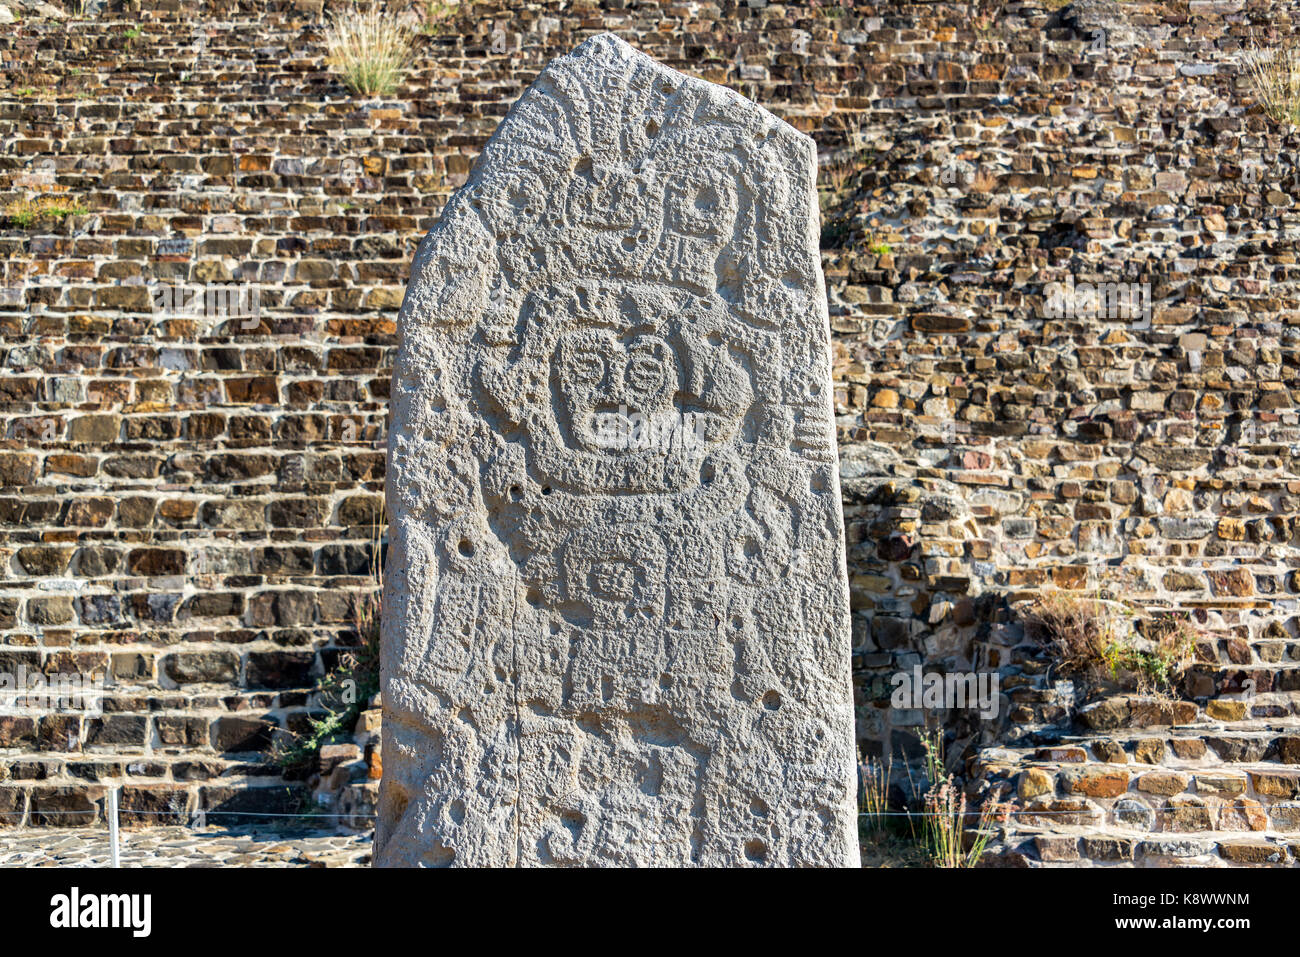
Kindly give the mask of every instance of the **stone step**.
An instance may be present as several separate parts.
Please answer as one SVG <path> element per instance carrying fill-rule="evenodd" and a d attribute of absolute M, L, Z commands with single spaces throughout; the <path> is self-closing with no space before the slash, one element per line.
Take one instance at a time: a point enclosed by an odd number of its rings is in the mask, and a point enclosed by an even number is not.
<path fill-rule="evenodd" d="M 1294 835 L 1271 833 L 1206 832 L 1192 836 L 1129 833 L 1117 830 L 1083 835 L 1065 833 L 1036 835 L 1027 833 L 1004 834 L 988 848 L 986 863 L 996 866 L 1044 867 L 1115 866 L 1212 866 L 1219 867 L 1249 865 L 1283 867 L 1300 867 L 1300 840 Z"/>
<path fill-rule="evenodd" d="M 1276 767 L 1300 767 L 1300 735 L 1293 732 L 1228 730 L 1201 734 L 1178 732 L 1099 737 L 1064 737 L 1050 745 L 1022 748 L 991 748 L 980 752 L 975 764 L 1000 765 L 1005 764 L 1077 766 L 1090 763 L 1118 766 L 1130 765 L 1208 766 L 1258 764 Z"/>
<path fill-rule="evenodd" d="M 1160 698 L 1123 693 L 1116 693 L 1097 700 L 1079 703 L 1058 689 L 1033 689 L 1019 688 L 1009 694 L 1013 704 L 1032 708 L 1036 705 L 1070 710 L 1070 716 L 1061 713 L 1062 722 L 1072 716 L 1072 723 L 1081 733 L 1109 733 L 1123 729 L 1191 726 L 1200 727 L 1221 726 L 1228 723 L 1251 722 L 1258 724 L 1293 724 L 1300 727 L 1300 694 L 1256 690 L 1252 696 L 1217 697 L 1195 700 Z"/>

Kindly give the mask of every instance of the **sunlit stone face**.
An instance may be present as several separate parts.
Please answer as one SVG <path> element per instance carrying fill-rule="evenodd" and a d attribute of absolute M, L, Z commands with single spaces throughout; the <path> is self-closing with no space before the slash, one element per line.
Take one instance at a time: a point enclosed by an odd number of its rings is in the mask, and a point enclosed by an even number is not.
<path fill-rule="evenodd" d="M 832 404 L 829 320 L 817 246 L 816 146 L 742 96 L 659 66 L 612 36 L 602 36 L 552 64 L 513 108 L 418 253 L 403 310 L 387 476 L 391 525 L 383 617 L 384 769 L 374 856 L 380 865 L 550 866 L 857 866 L 859 860 L 849 602 Z"/>
<path fill-rule="evenodd" d="M 557 394 L 556 414 L 567 442 L 583 450 L 597 452 L 619 452 L 619 444 L 608 441 L 612 418 L 639 415 L 654 422 L 672 414 L 679 381 L 678 360 L 669 342 L 653 334 L 620 334 L 611 329 L 590 327 L 567 332 L 559 341 L 552 362 Z"/>

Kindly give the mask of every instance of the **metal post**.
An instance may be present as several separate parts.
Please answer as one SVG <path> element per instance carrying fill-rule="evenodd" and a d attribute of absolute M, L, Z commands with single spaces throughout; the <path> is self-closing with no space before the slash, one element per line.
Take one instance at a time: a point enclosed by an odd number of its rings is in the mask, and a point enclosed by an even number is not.
<path fill-rule="evenodd" d="M 113 787 L 108 792 L 108 818 L 110 836 L 111 868 L 120 868 L 119 855 L 119 829 L 118 810 L 119 788 Z"/>

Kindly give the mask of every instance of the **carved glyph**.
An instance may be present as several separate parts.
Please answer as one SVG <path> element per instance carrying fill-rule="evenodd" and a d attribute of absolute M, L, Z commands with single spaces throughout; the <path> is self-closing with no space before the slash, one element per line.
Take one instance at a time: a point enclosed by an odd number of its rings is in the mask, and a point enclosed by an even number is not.
<path fill-rule="evenodd" d="M 549 65 L 512 109 L 418 251 L 400 321 L 401 345 L 394 379 L 388 498 L 392 522 L 383 623 L 384 777 L 375 856 L 380 864 L 541 865 L 856 864 L 855 765 L 841 512 L 829 389 L 828 325 L 818 253 L 812 141 L 733 92 L 666 69 L 605 34 Z"/>

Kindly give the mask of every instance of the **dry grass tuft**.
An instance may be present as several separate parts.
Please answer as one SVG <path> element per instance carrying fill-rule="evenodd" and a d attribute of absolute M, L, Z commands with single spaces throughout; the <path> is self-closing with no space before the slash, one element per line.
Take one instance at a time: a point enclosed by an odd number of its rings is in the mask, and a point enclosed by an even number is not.
<path fill-rule="evenodd" d="M 888 823 L 888 794 L 892 764 L 869 758 L 860 764 L 860 772 L 863 789 L 863 797 L 861 807 L 861 820 L 864 828 L 874 839 L 884 834 Z"/>
<path fill-rule="evenodd" d="M 420 32 L 428 35 L 435 36 L 442 32 L 449 22 L 459 10 L 460 0 L 425 0 L 422 6 Z"/>
<path fill-rule="evenodd" d="M 835 112 L 825 118 L 821 131 L 822 141 L 840 143 L 837 149 L 828 154 L 821 166 L 821 176 L 823 183 L 838 197 L 851 178 L 865 166 L 865 156 L 868 151 L 867 137 L 862 128 L 862 116 L 855 112 Z"/>
<path fill-rule="evenodd" d="M 411 58 L 416 26 L 409 15 L 390 15 L 376 5 L 368 8 L 350 8 L 332 15 L 325 35 L 329 65 L 340 73 L 346 85 L 358 95 L 390 95 L 401 82 Z"/>
<path fill-rule="evenodd" d="M 996 188 L 998 181 L 997 176 L 988 170 L 980 168 L 972 179 L 970 185 L 971 190 L 976 193 L 990 193 Z"/>
<path fill-rule="evenodd" d="M 922 737 L 929 787 L 923 798 L 922 841 L 932 866 L 942 868 L 972 868 L 978 865 L 993 835 L 993 825 L 1004 813 L 1004 809 L 994 801 L 986 801 L 977 812 L 968 808 L 966 795 L 960 791 L 952 775 L 947 771 L 942 755 L 942 733 L 937 730 Z"/>
<path fill-rule="evenodd" d="M 1088 673 L 1105 655 L 1105 651 L 1118 637 L 1118 624 L 1113 610 L 1098 598 L 1077 596 L 1059 592 L 1052 592 L 1036 598 L 1022 614 L 1027 636 L 1055 652 L 1062 671 L 1066 673 Z"/>
<path fill-rule="evenodd" d="M 85 215 L 90 210 L 82 203 L 70 196 L 44 196 L 36 199 L 17 199 L 10 202 L 5 209 L 4 218 L 10 225 L 25 228 L 43 223 L 58 222 L 68 216 Z"/>
<path fill-rule="evenodd" d="M 1027 636 L 1056 654 L 1062 673 L 1099 681 L 1131 682 L 1141 694 L 1170 695 L 1194 659 L 1196 642 L 1201 635 L 1185 614 L 1161 613 L 1142 620 L 1137 634 L 1131 626 L 1135 617 L 1099 599 L 1056 592 L 1040 596 L 1021 613 Z"/>
<path fill-rule="evenodd" d="M 1300 51 L 1294 48 L 1272 49 L 1253 46 L 1242 55 L 1242 60 L 1258 101 L 1268 115 L 1277 122 L 1300 125 Z"/>

